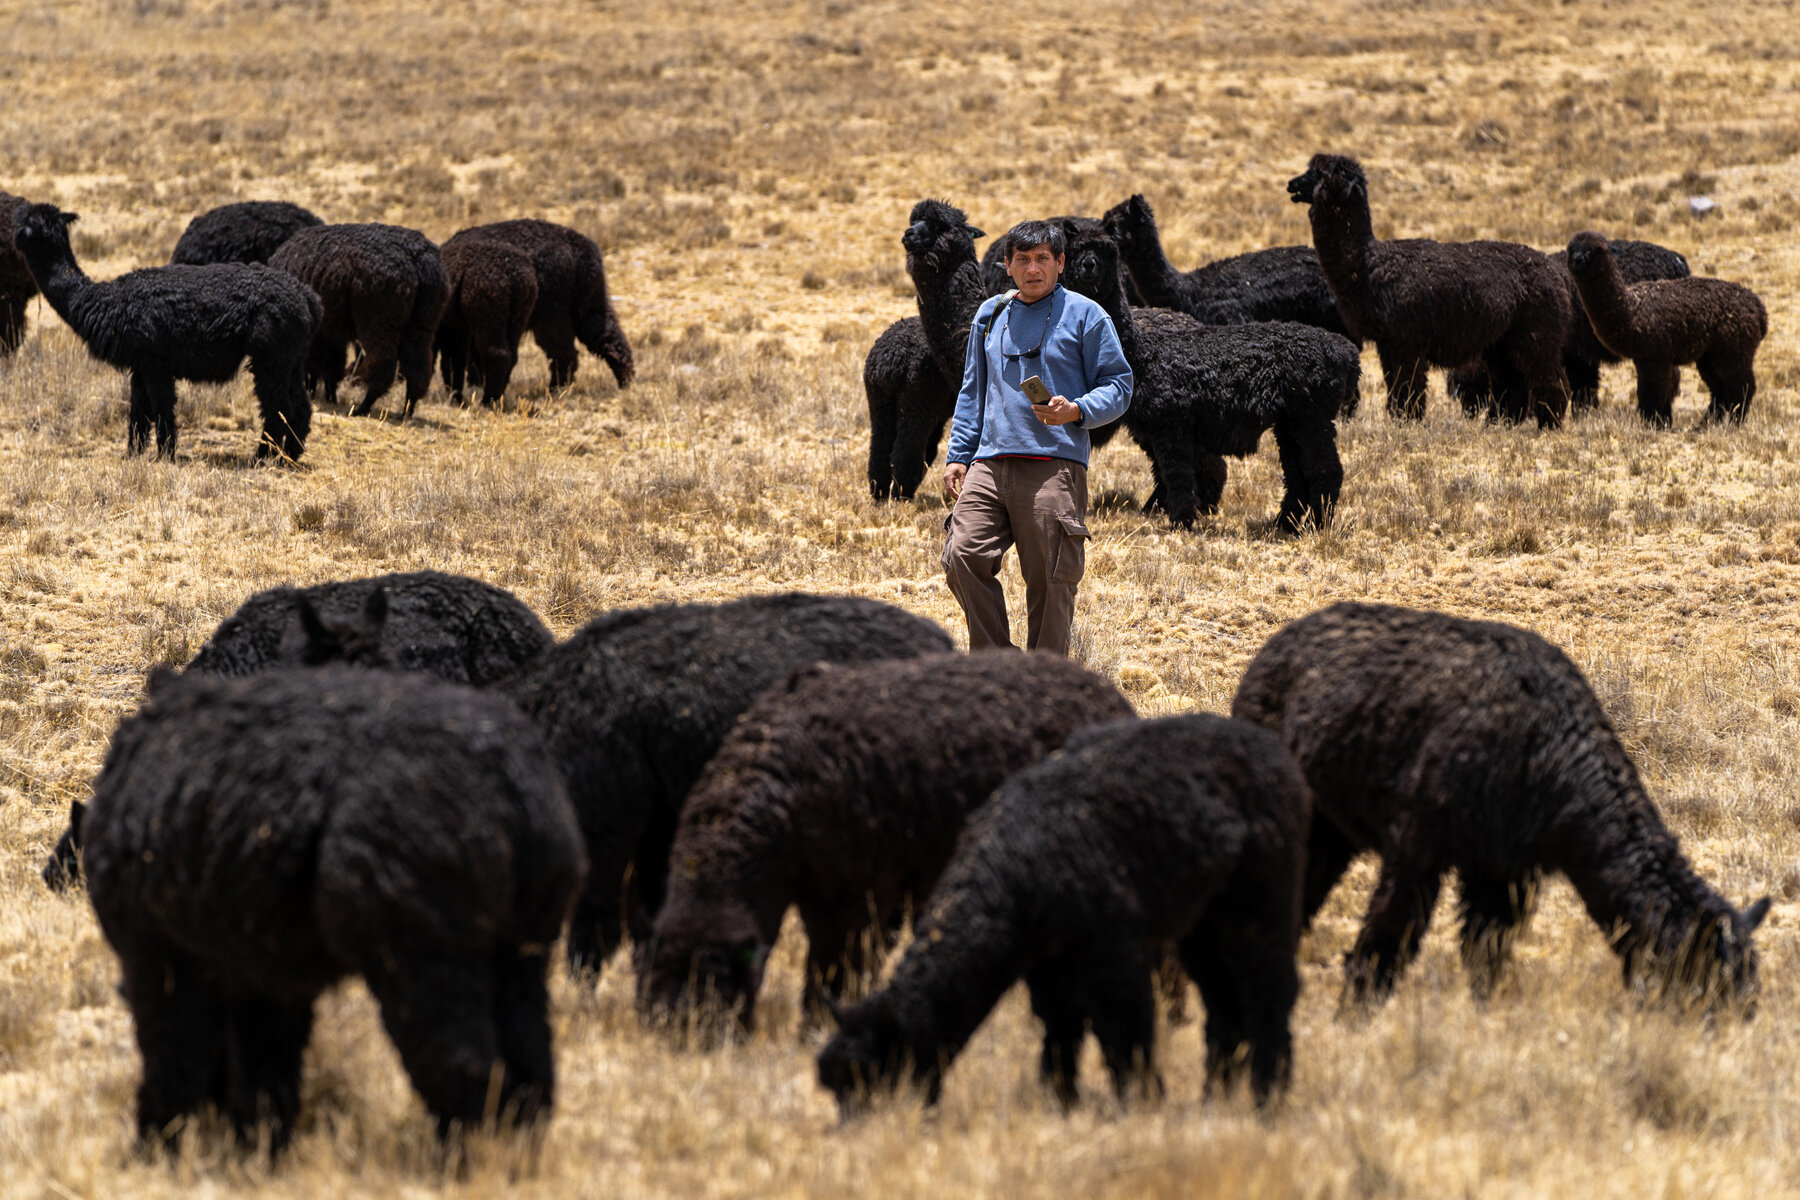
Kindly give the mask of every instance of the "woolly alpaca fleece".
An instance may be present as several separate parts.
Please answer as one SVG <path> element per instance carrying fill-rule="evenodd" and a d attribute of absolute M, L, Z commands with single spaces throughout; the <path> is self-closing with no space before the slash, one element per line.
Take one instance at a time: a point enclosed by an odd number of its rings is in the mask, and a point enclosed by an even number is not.
<path fill-rule="evenodd" d="M 1231 713 L 1279 735 L 1300 765 L 1316 798 L 1305 894 L 1309 921 L 1357 853 L 1374 849 L 1383 868 L 1359 936 L 1346 961 L 1345 999 L 1355 1004 L 1382 1000 L 1412 959 L 1429 923 L 1444 872 L 1455 869 L 1461 880 L 1462 956 L 1477 997 L 1487 996 L 1510 957 L 1512 941 L 1543 871 L 1562 871 L 1623 960 L 1626 983 L 1680 996 L 1747 1003 L 1756 991 L 1757 959 L 1750 935 L 1768 909 L 1766 899 L 1739 913 L 1694 873 L 1658 814 L 1602 708 L 1573 662 L 1540 637 L 1506 625 L 1382 605 L 1339 603 L 1277 631 L 1252 660 L 1235 695 Z"/>
<path fill-rule="evenodd" d="M 1316 252 L 1310 246 L 1282 246 L 1211 262 L 1189 272 L 1179 272 L 1166 257 L 1151 205 L 1141 194 L 1135 194 L 1106 212 L 1102 231 L 1118 243 L 1120 259 L 1139 297 L 1134 305 L 1169 308 L 1189 314 L 1205 324 L 1222 325 L 1288 320 L 1342 334 L 1346 331 Z"/>
<path fill-rule="evenodd" d="M 1499 241 L 1443 243 L 1422 239 L 1379 241 L 1373 235 L 1366 176 L 1357 161 L 1338 155 L 1315 154 L 1306 172 L 1287 183 L 1292 201 L 1308 204 L 1315 246 L 1349 336 L 1375 341 L 1387 385 L 1389 413 L 1413 420 L 1423 417 L 1428 366 L 1457 367 L 1481 358 L 1492 380 L 1501 417 L 1511 422 L 1533 416 L 1542 427 L 1561 424 L 1569 400 L 1561 356 L 1572 314 L 1565 278 L 1548 257 L 1530 247 Z"/>
<path fill-rule="evenodd" d="M 0 358 L 12 355 L 23 342 L 26 330 L 26 314 L 29 301 L 39 292 L 25 258 L 14 248 L 14 228 L 15 214 L 22 214 L 30 202 L 0 190 Z"/>
<path fill-rule="evenodd" d="M 501 241 L 476 239 L 457 242 L 453 239 L 441 252 L 452 294 L 435 337 L 444 380 L 455 402 L 462 402 L 465 376 L 482 385 L 484 406 L 500 403 L 517 360 L 519 342 L 530 321 L 538 296 L 536 269 L 529 254 Z"/>
<path fill-rule="evenodd" d="M 202 265 L 221 262 L 267 263 L 271 255 L 295 233 L 301 229 L 323 225 L 322 219 L 294 203 L 279 201 L 250 201 L 221 206 L 195 217 L 179 239 L 171 257 L 171 264 Z"/>
<path fill-rule="evenodd" d="M 1694 277 L 1628 283 L 1605 236 L 1586 231 L 1575 236 L 1568 245 L 1568 265 L 1587 316 L 1599 341 L 1620 358 L 1631 358 L 1637 371 L 1639 411 L 1646 421 L 1664 428 L 1672 422 L 1672 401 L 1679 388 L 1679 365 L 1693 362 L 1712 396 L 1703 423 L 1742 422 L 1756 391 L 1754 357 L 1769 328 L 1766 310 L 1760 298 L 1746 287 L 1724 280 Z"/>
<path fill-rule="evenodd" d="M 1132 707 L 1106 679 L 1059 656 L 949 653 L 850 667 L 820 663 L 801 669 L 751 704 L 709 763 L 685 804 L 673 846 L 668 897 L 655 924 L 640 985 L 640 1008 L 648 1013 L 681 1012 L 706 995 L 749 1029 L 764 965 L 790 905 L 798 908 L 809 938 L 806 1009 L 816 1012 L 820 996 L 840 997 L 847 977 L 878 966 L 863 954 L 929 894 L 967 816 L 1010 775 L 1058 748 L 1079 726 L 1133 717 Z"/>
<path fill-rule="evenodd" d="M 505 699 L 419 675 L 331 667 L 231 679 L 166 673 L 153 677 L 145 703 L 114 735 L 86 820 L 84 858 L 94 912 L 119 961 L 144 1067 L 136 1104 L 139 1137 L 159 1141 L 207 1104 L 217 1105 L 251 1146 L 263 1121 L 279 1150 L 299 1115 L 301 1066 L 318 994 L 342 977 L 360 975 L 380 1005 L 384 1026 L 442 1135 L 494 1116 L 526 1123 L 549 1111 L 555 1085 L 545 979 L 549 954 L 585 868 L 573 814 L 535 730 Z"/>
<path fill-rule="evenodd" d="M 947 380 L 937 365 L 919 316 L 896 321 L 880 335 L 865 357 L 863 380 L 871 427 L 867 472 L 872 496 L 877 500 L 911 500 L 936 456 L 947 424 L 953 415 L 961 379 Z"/>
<path fill-rule="evenodd" d="M 569 787 L 593 867 L 570 927 L 568 949 L 572 969 L 597 972 L 618 946 L 627 923 L 637 945 L 644 946 L 664 899 L 670 849 L 687 792 L 746 707 L 794 669 L 817 661 L 866 662 L 951 650 L 950 640 L 936 624 L 889 605 L 858 598 L 791 594 L 752 597 L 720 605 L 673 605 L 615 612 L 595 619 L 498 687 L 538 723 Z"/>
<path fill-rule="evenodd" d="M 1122 423 L 1150 457 L 1157 487 L 1145 509 L 1159 504 L 1176 524 L 1190 528 L 1195 514 L 1216 512 L 1227 476 L 1223 456 L 1244 457 L 1255 452 L 1263 432 L 1273 429 L 1283 469 L 1284 497 L 1275 522 L 1286 531 L 1329 522 L 1341 489 L 1342 467 L 1336 448 L 1335 419 L 1340 410 L 1354 411 L 1361 357 L 1349 339 L 1309 326 L 1284 322 L 1212 327 L 1167 309 L 1131 309 L 1118 282 L 1118 248 L 1106 234 L 1072 232 L 1066 284 L 1099 302 L 1113 322 L 1134 375 L 1134 397 Z"/>
<path fill-rule="evenodd" d="M 450 292 L 437 248 L 419 232 L 402 227 L 374 223 L 317 226 L 298 231 L 271 256 L 270 265 L 298 277 L 318 292 L 325 310 L 307 362 L 308 382 L 322 384 L 326 401 L 335 405 L 337 388 L 344 376 L 346 350 L 352 342 L 360 344 L 363 356 L 358 368 L 365 394 L 352 413 L 366 416 L 400 374 L 405 383 L 405 417 L 429 389 L 434 335 Z"/>
<path fill-rule="evenodd" d="M 140 269 L 105 283 L 92 281 L 81 271 L 70 245 L 68 228 L 78 217 L 45 203 L 15 210 L 14 243 L 46 298 L 97 359 L 131 372 L 127 453 L 146 450 L 154 425 L 158 456 L 172 458 L 176 450 L 175 381 L 226 382 L 234 377 L 247 358 L 264 422 L 256 459 L 278 455 L 294 461 L 302 454 L 312 415 L 301 377 L 307 347 L 321 319 L 320 299 L 305 285 L 263 266 L 244 263 Z"/>
<path fill-rule="evenodd" d="M 1259 1103 L 1286 1084 L 1290 1051 L 1289 1016 L 1299 988 L 1295 963 L 1309 806 L 1305 781 L 1276 738 L 1253 726 L 1205 714 L 1093 726 L 1071 737 L 1061 752 L 1014 775 L 971 818 L 887 987 L 841 1014 L 839 1032 L 818 1056 L 818 1078 L 848 1109 L 911 1073 L 935 1103 L 944 1070 L 1010 986 L 1022 977 L 1045 1032 L 1039 1071 L 1067 1104 L 1075 1099 L 1079 1046 L 1091 1026 L 1119 1094 L 1161 1091 L 1154 1058 L 1155 1004 L 1150 971 L 1160 944 L 1173 940 L 1205 1003 L 1208 1086 L 1247 1074 Z"/>
<path fill-rule="evenodd" d="M 629 387 L 635 372 L 634 356 L 609 297 L 601 249 L 592 239 L 568 227 L 537 219 L 516 219 L 465 229 L 454 236 L 447 245 L 472 240 L 499 241 L 528 253 L 537 272 L 537 296 L 529 324 L 535 340 L 550 361 L 550 387 L 561 388 L 572 384 L 578 367 L 577 340 L 608 364 L 619 387 Z"/>

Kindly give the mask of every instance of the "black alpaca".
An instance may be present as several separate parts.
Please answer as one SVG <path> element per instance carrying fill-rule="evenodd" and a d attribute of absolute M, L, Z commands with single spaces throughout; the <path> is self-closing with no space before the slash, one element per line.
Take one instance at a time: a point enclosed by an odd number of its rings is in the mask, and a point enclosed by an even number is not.
<path fill-rule="evenodd" d="M 23 342 L 26 331 L 26 317 L 28 302 L 39 292 L 26 260 L 14 247 L 15 215 L 22 215 L 30 202 L 0 190 L 0 359 L 12 355 Z"/>
<path fill-rule="evenodd" d="M 49 204 L 34 204 L 17 214 L 14 244 L 27 262 L 37 285 L 62 319 L 81 337 L 94 357 L 131 373 L 127 453 L 144 452 L 154 426 L 158 457 L 173 458 L 176 448 L 175 381 L 227 382 L 248 361 L 264 422 L 255 458 L 299 459 L 310 426 L 311 408 L 302 380 L 307 348 L 321 319 L 320 299 L 304 284 L 265 266 L 242 264 L 148 268 L 105 282 L 93 282 L 80 270 L 70 245 L 67 227 L 78 218 Z"/>
<path fill-rule="evenodd" d="M 538 294 L 537 275 L 530 255 L 501 241 L 474 239 L 458 242 L 453 239 L 441 251 L 452 294 L 435 338 L 443 377 L 454 401 L 462 402 L 466 378 L 482 385 L 482 404 L 490 406 L 500 403 L 517 361 L 519 341 L 529 325 Z"/>
<path fill-rule="evenodd" d="M 137 1098 L 137 1130 L 146 1143 L 172 1138 L 205 1105 L 216 1105 L 251 1146 L 263 1122 L 277 1150 L 290 1135 L 300 1107 L 302 1056 L 312 1033 L 314 998 L 342 977 L 360 975 L 380 1005 L 383 1024 L 442 1135 L 494 1119 L 527 1123 L 547 1113 L 553 1099 L 554 1073 L 545 979 L 550 952 L 586 869 L 575 821 L 553 765 L 530 722 L 503 698 L 419 675 L 334 668 L 276 671 L 241 680 L 163 673 L 152 677 L 144 705 L 114 735 L 87 814 L 83 855 L 94 912 L 119 961 L 144 1067 Z"/>
<path fill-rule="evenodd" d="M 530 255 L 537 273 L 537 296 L 529 323 L 534 339 L 549 359 L 551 388 L 563 388 L 573 383 L 578 367 L 577 341 L 607 363 L 620 389 L 629 386 L 635 374 L 635 357 L 610 300 L 601 250 L 594 240 L 568 227 L 537 219 L 514 219 L 466 229 L 453 236 L 446 246 L 477 239 L 503 242 Z"/>
<path fill-rule="evenodd" d="M 1140 306 L 1169 308 L 1189 314 L 1206 325 L 1229 325 L 1269 321 L 1288 321 L 1315 326 L 1339 334 L 1347 333 L 1316 252 L 1309 246 L 1281 246 L 1214 261 L 1189 272 L 1180 272 L 1166 257 L 1151 205 L 1141 194 L 1135 194 L 1106 212 L 1102 230 L 1117 242 L 1121 260 L 1141 300 L 1133 301 Z"/>
<path fill-rule="evenodd" d="M 1133 717 L 1132 707 L 1108 680 L 1058 656 L 949 653 L 850 667 L 815 663 L 763 694 L 741 717 L 687 797 L 673 844 L 667 900 L 656 920 L 639 983 L 639 1008 L 649 1014 L 684 1013 L 705 996 L 749 1029 L 766 960 L 790 905 L 799 910 L 808 939 L 805 1009 L 842 995 L 847 978 L 880 966 L 867 952 L 885 948 L 889 930 L 927 898 L 967 817 L 1012 773 L 1054 751 L 1080 726 Z"/>
<path fill-rule="evenodd" d="M 367 415 L 400 374 L 406 384 L 403 416 L 409 416 L 430 385 L 434 334 L 450 294 L 438 248 L 419 232 L 402 227 L 371 223 L 316 226 L 298 231 L 271 256 L 270 265 L 294 275 L 317 291 L 323 303 L 323 314 L 307 365 L 308 386 L 322 385 L 325 401 L 335 405 L 349 345 L 357 343 L 363 353 L 356 370 L 365 392 L 353 415 Z"/>
<path fill-rule="evenodd" d="M 970 819 L 906 950 L 884 989 L 839 1014 L 840 1031 L 818 1056 L 818 1078 L 848 1110 L 911 1074 L 936 1101 L 943 1072 L 1006 991 L 1022 977 L 1044 1030 L 1040 1074 L 1066 1104 L 1075 1100 L 1079 1047 L 1091 1027 L 1119 1094 L 1162 1091 L 1155 1063 L 1155 1003 L 1150 972 L 1163 944 L 1173 941 L 1206 1006 L 1206 1065 L 1209 1089 L 1247 1075 L 1259 1104 L 1286 1085 L 1291 1051 L 1289 1019 L 1299 986 L 1296 962 L 1309 809 L 1306 781 L 1276 738 L 1246 723 L 1198 714 L 1092 726 L 1071 736 L 1061 752 L 1015 774 Z"/>
<path fill-rule="evenodd" d="M 1314 244 L 1349 336 L 1375 341 L 1387 387 L 1389 413 L 1405 419 L 1421 419 L 1425 410 L 1428 366 L 1455 368 L 1481 358 L 1493 383 L 1500 417 L 1515 422 L 1530 416 L 1545 428 L 1562 423 L 1568 403 L 1568 384 L 1561 362 L 1572 314 L 1565 278 L 1546 255 L 1520 244 L 1496 241 L 1441 243 L 1427 239 L 1377 240 L 1372 231 L 1367 182 L 1360 164 L 1348 157 L 1320 154 L 1287 187 L 1293 202 L 1308 204 Z"/>
<path fill-rule="evenodd" d="M 1571 386 L 1570 409 L 1577 414 L 1593 410 L 1599 406 L 1600 367 L 1623 361 L 1599 341 L 1580 301 L 1575 280 L 1568 271 L 1566 250 L 1559 250 L 1550 256 L 1566 275 L 1572 314 L 1568 338 L 1563 350 L 1564 369 Z M 1651 242 L 1616 240 L 1610 244 L 1626 283 L 1685 278 L 1691 273 L 1686 258 L 1678 252 Z M 1459 401 L 1466 415 L 1498 419 L 1499 413 L 1485 364 L 1478 360 L 1446 372 L 1446 388 L 1451 398 Z"/>
<path fill-rule="evenodd" d="M 1345 1000 L 1356 1005 L 1383 999 L 1419 949 L 1447 871 L 1456 870 L 1461 882 L 1462 955 L 1476 997 L 1486 997 L 1503 970 L 1543 871 L 1563 872 L 1622 959 L 1626 984 L 1695 998 L 1747 1002 L 1756 992 L 1757 957 L 1750 936 L 1769 906 L 1766 899 L 1740 913 L 1694 873 L 1663 822 L 1597 699 L 1572 661 L 1540 637 L 1507 625 L 1382 605 L 1339 603 L 1294 622 L 1272 636 L 1245 670 L 1231 712 L 1279 735 L 1299 763 L 1316 798 L 1304 906 L 1309 922 L 1357 853 L 1371 849 L 1382 857 L 1381 875 L 1346 967 Z"/>
<path fill-rule="evenodd" d="M 593 869 L 568 931 L 569 964 L 577 973 L 599 972 L 628 929 L 641 948 L 664 901 L 672 840 L 689 790 L 741 714 L 757 697 L 796 668 L 818 661 L 867 662 L 947 651 L 951 641 L 936 624 L 892 606 L 861 598 L 791 594 L 749 597 L 721 605 L 668 605 L 601 615 L 497 686 L 538 723 L 566 781 L 585 836 Z"/>
<path fill-rule="evenodd" d="M 872 430 L 867 473 L 875 499 L 911 499 L 935 457 L 961 385 L 969 325 L 988 293 L 972 241 L 986 234 L 969 224 L 964 214 L 946 202 L 926 199 L 916 203 L 901 239 L 920 314 L 896 323 L 880 336 L 865 361 L 864 380 Z"/>
<path fill-rule="evenodd" d="M 1316 327 L 1286 321 L 1207 327 L 1182 312 L 1130 308 L 1118 280 L 1118 248 L 1106 234 L 1073 234 L 1068 252 L 1067 285 L 1099 302 L 1113 321 L 1134 376 L 1133 400 L 1122 422 L 1151 459 L 1157 488 L 1146 508 L 1160 504 L 1178 526 L 1190 527 L 1197 512 L 1217 512 L 1227 473 L 1222 456 L 1244 457 L 1255 452 L 1263 432 L 1273 430 L 1283 470 L 1284 495 L 1275 523 L 1287 531 L 1328 523 L 1337 504 L 1343 473 L 1336 447 L 1335 419 L 1341 410 L 1353 411 L 1360 377 L 1360 358 L 1354 342 Z"/>
<path fill-rule="evenodd" d="M 170 260 L 172 264 L 203 265 L 222 262 L 266 263 L 275 251 L 301 229 L 323 225 L 322 220 L 306 209 L 286 201 L 250 201 L 220 206 L 193 218 L 176 244 Z"/>
<path fill-rule="evenodd" d="M 1620 358 L 1631 358 L 1637 373 L 1639 413 L 1649 423 L 1666 428 L 1672 421 L 1672 401 L 1679 390 L 1679 366 L 1693 362 L 1712 396 L 1702 424 L 1726 421 L 1741 423 L 1756 392 L 1755 355 L 1768 330 L 1767 312 L 1760 298 L 1749 289 L 1726 280 L 1700 277 L 1628 282 L 1608 241 L 1599 233 L 1583 232 L 1570 241 L 1567 259 L 1584 309 L 1599 341 Z"/>

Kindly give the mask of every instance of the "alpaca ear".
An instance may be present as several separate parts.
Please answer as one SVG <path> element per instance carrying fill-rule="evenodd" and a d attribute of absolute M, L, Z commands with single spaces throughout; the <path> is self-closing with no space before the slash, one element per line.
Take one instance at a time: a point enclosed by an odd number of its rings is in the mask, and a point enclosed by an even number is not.
<path fill-rule="evenodd" d="M 1769 912 L 1772 902 L 1771 896 L 1764 896 L 1749 907 L 1742 913 L 1746 932 L 1754 931 L 1762 922 Z"/>
<path fill-rule="evenodd" d="M 364 606 L 364 616 L 370 627 L 369 632 L 379 637 L 389 613 L 389 597 L 386 587 L 378 587 L 369 594 Z"/>
<path fill-rule="evenodd" d="M 973 225 L 965 223 L 964 228 L 972 240 L 978 238 L 987 237 L 986 233 Z"/>
<path fill-rule="evenodd" d="M 62 223 L 65 228 L 79 220 L 79 214 L 63 211 L 58 214 Z"/>
<path fill-rule="evenodd" d="M 166 665 L 158 665 L 149 672 L 146 678 L 145 696 L 153 697 L 170 686 L 179 676 L 178 672 Z"/>
<path fill-rule="evenodd" d="M 297 598 L 296 616 L 309 643 L 316 645 L 331 640 L 331 636 L 316 608 L 306 596 L 300 594 Z"/>

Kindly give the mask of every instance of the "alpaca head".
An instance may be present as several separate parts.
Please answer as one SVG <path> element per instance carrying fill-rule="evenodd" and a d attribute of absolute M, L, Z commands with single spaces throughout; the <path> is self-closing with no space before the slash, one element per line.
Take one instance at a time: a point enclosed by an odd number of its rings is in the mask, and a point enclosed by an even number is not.
<path fill-rule="evenodd" d="M 971 225 L 963 212 L 945 201 L 926 199 L 918 202 L 912 210 L 909 225 L 901 239 L 907 255 L 907 270 L 917 280 L 922 272 L 933 275 L 950 273 L 965 260 L 974 261 L 973 238 L 985 236 L 984 232 Z"/>
<path fill-rule="evenodd" d="M 1636 953 L 1626 954 L 1627 983 L 1639 970 L 1648 969 L 1642 980 L 1654 995 L 1682 1006 L 1710 1010 L 1724 1008 L 1737 1011 L 1747 1019 L 1754 1015 L 1759 988 L 1757 955 L 1752 936 L 1769 911 L 1771 900 L 1766 896 L 1741 911 L 1716 894 L 1706 894 L 1689 922 L 1671 922 Z"/>
<path fill-rule="evenodd" d="M 69 241 L 67 228 L 78 219 L 78 214 L 61 211 L 53 204 L 39 203 L 21 207 L 14 214 L 14 246 L 22 253 L 28 254 L 35 250 L 42 252 L 67 248 Z"/>
<path fill-rule="evenodd" d="M 1567 264 L 1570 272 L 1579 278 L 1592 277 L 1602 270 L 1611 254 L 1611 248 L 1607 239 L 1597 232 L 1587 231 L 1576 234 L 1567 245 Z"/>
<path fill-rule="evenodd" d="M 1135 194 L 1108 210 L 1102 218 L 1102 225 L 1107 234 L 1122 244 L 1127 244 L 1137 238 L 1158 239 L 1158 234 L 1153 210 L 1144 196 L 1140 193 Z"/>
<path fill-rule="evenodd" d="M 1068 245 L 1064 281 L 1069 288 L 1099 302 L 1104 306 L 1114 304 L 1119 290 L 1120 272 L 1118 243 L 1105 234 L 1093 231 L 1080 231 L 1072 226 L 1065 226 Z"/>
<path fill-rule="evenodd" d="M 754 996 L 759 991 L 771 946 L 760 935 L 754 915 L 740 899 L 684 894 L 672 897 L 657 918 L 654 933 L 644 946 L 637 967 L 638 980 L 637 1005 L 643 1015 L 685 1023 L 696 1013 L 716 1013 L 721 1022 L 693 1030 L 706 1039 L 733 1026 L 746 1034 L 754 1030 Z"/>
<path fill-rule="evenodd" d="M 878 994 L 845 1009 L 831 1008 L 840 1029 L 818 1055 L 817 1072 L 820 1084 L 833 1093 L 839 1103 L 841 1115 L 849 1116 L 866 1109 L 874 1094 L 893 1091 L 907 1075 L 912 1053 L 906 1033 L 886 994 Z"/>
<path fill-rule="evenodd" d="M 81 880 L 81 861 L 82 831 L 85 814 L 85 805 L 77 799 L 71 803 L 69 823 L 56 844 L 41 873 L 44 883 L 54 891 L 65 891 Z"/>
<path fill-rule="evenodd" d="M 1310 161 L 1306 172 L 1290 180 L 1287 185 L 1292 202 L 1332 208 L 1367 204 L 1367 180 L 1359 162 L 1346 156 L 1316 153 Z"/>

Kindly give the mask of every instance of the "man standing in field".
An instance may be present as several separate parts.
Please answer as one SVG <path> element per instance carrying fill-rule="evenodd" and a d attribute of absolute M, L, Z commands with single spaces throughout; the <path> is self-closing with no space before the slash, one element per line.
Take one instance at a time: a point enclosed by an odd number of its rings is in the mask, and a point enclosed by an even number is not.
<path fill-rule="evenodd" d="M 1067 655 L 1077 586 L 1085 570 L 1088 431 L 1121 418 L 1129 404 L 1134 381 L 1113 325 L 1100 305 L 1059 285 L 1066 243 L 1060 225 L 1029 220 L 1007 233 L 1007 269 L 1017 291 L 984 301 L 972 325 L 944 472 L 945 495 L 953 504 L 942 561 L 949 585 L 968 621 L 970 651 L 1012 647 L 1004 593 L 996 577 L 1007 547 L 1016 545 L 1025 582 L 1028 620 L 1026 647 Z M 1047 391 L 1047 403 L 1034 404 L 1023 385 L 1035 376 Z"/>

